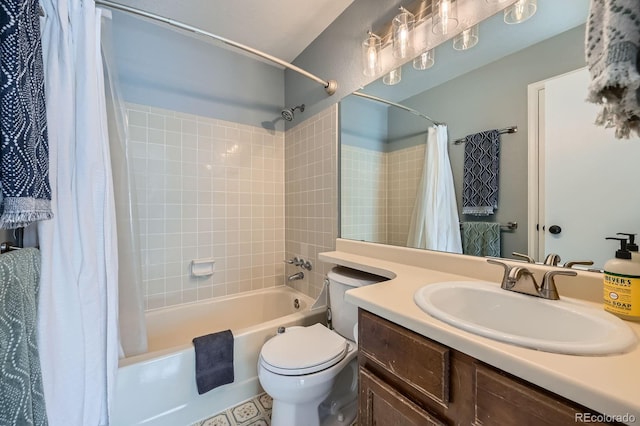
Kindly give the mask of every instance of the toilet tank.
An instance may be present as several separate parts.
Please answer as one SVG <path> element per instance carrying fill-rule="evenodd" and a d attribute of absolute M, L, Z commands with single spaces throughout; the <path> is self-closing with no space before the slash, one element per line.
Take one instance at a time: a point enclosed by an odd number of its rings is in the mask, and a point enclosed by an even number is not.
<path fill-rule="evenodd" d="M 346 291 L 350 289 L 381 282 L 388 278 L 345 267 L 337 266 L 330 270 L 326 277 L 329 279 L 329 304 L 331 311 L 332 325 L 334 330 L 342 336 L 352 341 L 355 341 L 353 329 L 357 321 L 357 307 L 354 305 L 344 300 Z"/>

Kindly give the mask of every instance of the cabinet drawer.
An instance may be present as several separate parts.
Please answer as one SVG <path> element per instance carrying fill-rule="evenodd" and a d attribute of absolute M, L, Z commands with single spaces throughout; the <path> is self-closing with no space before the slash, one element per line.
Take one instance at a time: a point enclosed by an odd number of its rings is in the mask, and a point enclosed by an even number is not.
<path fill-rule="evenodd" d="M 576 404 L 572 403 L 546 391 L 520 381 L 481 364 L 476 364 L 475 375 L 475 424 L 479 425 L 496 424 L 506 424 L 539 426 L 544 425 L 555 426 L 576 424 L 576 413 L 592 412 Z M 590 423 L 600 425 L 604 423 Z"/>
<path fill-rule="evenodd" d="M 363 368 L 359 369 L 359 402 L 358 425 L 365 426 L 396 426 L 400 425 L 431 426 L 442 426 L 446 424 L 415 404 L 407 398 Z"/>
<path fill-rule="evenodd" d="M 430 341 L 419 335 L 378 317 L 361 309 L 359 313 L 359 350 L 370 360 L 421 393 L 443 407 L 447 407 L 449 402 L 450 349 L 437 343 Z"/>

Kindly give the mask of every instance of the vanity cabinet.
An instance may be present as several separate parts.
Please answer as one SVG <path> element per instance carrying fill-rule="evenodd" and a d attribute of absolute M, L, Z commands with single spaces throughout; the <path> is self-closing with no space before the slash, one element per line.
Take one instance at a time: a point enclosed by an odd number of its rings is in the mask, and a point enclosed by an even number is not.
<path fill-rule="evenodd" d="M 576 425 L 576 413 L 593 413 L 591 410 L 488 365 L 462 353 L 404 328 L 359 308 L 359 400 L 358 425 L 396 426 L 405 425 L 517 425 L 548 426 Z"/>

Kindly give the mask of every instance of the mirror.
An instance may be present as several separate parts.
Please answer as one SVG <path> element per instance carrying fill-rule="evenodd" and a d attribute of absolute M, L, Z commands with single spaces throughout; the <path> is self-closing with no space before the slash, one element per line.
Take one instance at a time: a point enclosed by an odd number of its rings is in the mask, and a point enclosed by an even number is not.
<path fill-rule="evenodd" d="M 479 24 L 479 44 L 467 51 L 453 51 L 450 40 L 435 48 L 435 65 L 426 71 L 414 71 L 410 62 L 403 66 L 401 83 L 388 87 L 377 81 L 363 88 L 363 92 L 406 105 L 448 125 L 450 161 L 454 179 L 460 222 L 489 221 L 503 224 L 500 241 L 501 256 L 512 258 L 511 252 L 528 253 L 540 260 L 538 253 L 529 253 L 528 228 L 528 121 L 527 88 L 530 84 L 584 67 L 584 25 L 588 12 L 589 1 L 555 2 L 551 0 L 539 0 L 537 13 L 529 21 L 516 25 L 505 24 L 501 13 Z M 406 246 L 411 216 L 423 164 L 427 128 L 433 123 L 399 109 L 352 96 L 341 100 L 341 238 Z M 517 125 L 518 133 L 501 135 L 498 207 L 494 215 L 486 217 L 463 215 L 461 210 L 464 151 L 464 144 L 455 145 L 452 141 L 480 131 L 506 128 Z M 575 260 L 570 253 L 563 255 L 564 261 Z M 509 229 L 509 223 L 517 223 L 517 229 Z"/>

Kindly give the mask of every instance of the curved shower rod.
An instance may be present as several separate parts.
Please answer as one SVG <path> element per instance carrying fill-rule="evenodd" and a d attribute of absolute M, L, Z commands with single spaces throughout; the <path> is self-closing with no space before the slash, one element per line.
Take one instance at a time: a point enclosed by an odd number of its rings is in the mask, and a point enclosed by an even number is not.
<path fill-rule="evenodd" d="M 95 0 L 95 4 L 126 12 L 161 22 L 191 32 L 209 37 L 228 45 L 260 57 L 292 70 L 306 77 L 323 85 L 327 94 L 332 95 L 336 92 L 338 85 L 336 80 L 330 80 L 326 81 L 298 67 L 278 58 L 253 48 L 187 24 L 139 9 L 107 0 Z"/>
<path fill-rule="evenodd" d="M 414 109 L 401 104 L 396 103 L 382 98 L 360 92 L 356 91 L 352 93 L 352 94 L 360 97 L 375 101 L 382 103 L 402 109 L 411 113 L 417 116 L 421 117 L 430 121 L 436 125 L 446 125 L 446 123 L 439 122 L 424 114 Z"/>

